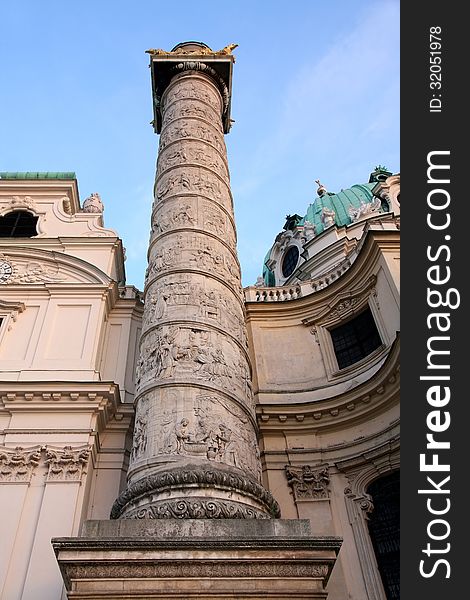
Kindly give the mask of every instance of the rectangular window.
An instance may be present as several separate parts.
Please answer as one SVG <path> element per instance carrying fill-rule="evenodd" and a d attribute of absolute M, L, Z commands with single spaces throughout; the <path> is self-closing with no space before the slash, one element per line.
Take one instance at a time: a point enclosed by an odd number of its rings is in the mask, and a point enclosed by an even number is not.
<path fill-rule="evenodd" d="M 382 342 L 369 307 L 366 310 L 354 318 L 330 331 L 335 353 L 339 368 L 342 369 L 359 361 L 369 355 L 376 349 L 381 346 Z"/>

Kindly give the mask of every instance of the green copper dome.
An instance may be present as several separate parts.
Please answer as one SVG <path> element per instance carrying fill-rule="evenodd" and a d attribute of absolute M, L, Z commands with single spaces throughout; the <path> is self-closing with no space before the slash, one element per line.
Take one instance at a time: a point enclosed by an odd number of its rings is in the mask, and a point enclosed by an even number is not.
<path fill-rule="evenodd" d="M 367 215 L 368 211 L 358 211 L 365 205 L 375 203 L 370 209 L 370 215 L 388 211 L 387 202 L 380 200 L 371 192 L 378 182 L 382 182 L 392 175 L 384 166 L 378 165 L 370 175 L 368 183 L 358 184 L 336 193 L 328 192 L 326 188 L 317 180 L 318 185 L 317 196 L 308 207 L 305 216 L 301 218 L 297 215 L 287 215 L 284 230 L 294 230 L 298 227 L 303 227 L 307 221 L 314 226 L 314 236 L 316 237 L 333 224 L 338 227 L 350 225 L 353 221 L 354 215 L 363 214 Z M 273 246 L 265 257 L 263 265 L 263 278 L 266 286 L 275 286 L 275 274 L 268 265 L 271 257 Z"/>
<path fill-rule="evenodd" d="M 316 197 L 313 203 L 309 205 L 305 216 L 300 223 L 301 226 L 307 221 L 315 225 L 315 230 L 317 236 L 325 229 L 322 219 L 322 215 L 325 209 L 334 211 L 335 215 L 335 224 L 338 226 L 348 225 L 353 222 L 349 214 L 350 207 L 359 208 L 362 204 L 369 203 L 373 200 L 372 188 L 377 184 L 375 183 L 360 184 L 354 185 L 350 188 L 341 191 L 337 193 L 325 192 L 322 196 Z"/>

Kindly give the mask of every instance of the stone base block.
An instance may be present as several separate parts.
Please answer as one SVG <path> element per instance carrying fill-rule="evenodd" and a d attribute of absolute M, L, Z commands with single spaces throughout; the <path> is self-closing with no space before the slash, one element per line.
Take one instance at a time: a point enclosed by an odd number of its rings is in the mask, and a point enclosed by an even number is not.
<path fill-rule="evenodd" d="M 79 538 L 55 538 L 52 542 L 63 577 L 69 599 L 174 599 L 195 600 L 290 599 L 315 600 L 327 598 L 326 585 L 341 544 L 341 539 L 336 537 L 312 537 L 309 520 L 245 520 L 239 519 L 199 520 L 175 520 L 130 520 L 86 521 Z"/>

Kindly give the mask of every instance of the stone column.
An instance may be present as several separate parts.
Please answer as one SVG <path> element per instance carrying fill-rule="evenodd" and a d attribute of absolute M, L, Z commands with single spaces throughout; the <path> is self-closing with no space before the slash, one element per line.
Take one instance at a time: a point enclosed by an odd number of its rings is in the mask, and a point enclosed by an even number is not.
<path fill-rule="evenodd" d="M 236 250 L 236 233 L 224 135 L 230 127 L 230 88 L 233 57 L 228 50 L 213 53 L 205 44 L 188 43 L 179 45 L 171 52 L 153 51 L 151 60 L 155 111 L 155 127 L 160 139 L 145 290 L 145 305 L 137 375 L 136 420 L 127 489 L 114 503 L 112 518 L 267 518 L 280 515 L 277 503 L 261 484 L 261 472 L 239 265 Z"/>

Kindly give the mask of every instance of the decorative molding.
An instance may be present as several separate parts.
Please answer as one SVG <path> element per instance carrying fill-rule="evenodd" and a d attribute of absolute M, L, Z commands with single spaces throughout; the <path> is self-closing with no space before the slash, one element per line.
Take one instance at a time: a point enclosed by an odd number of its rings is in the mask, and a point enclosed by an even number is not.
<path fill-rule="evenodd" d="M 46 462 L 49 468 L 47 476 L 47 482 L 73 482 L 80 481 L 82 477 L 86 472 L 86 468 L 91 449 L 88 445 L 73 448 L 70 446 L 66 446 L 60 449 L 54 448 L 48 446 L 45 448 L 46 454 Z"/>
<path fill-rule="evenodd" d="M 31 448 L 25 449 L 17 445 L 16 449 L 4 447 L 0 448 L 0 483 L 29 483 L 35 468 L 39 463 L 41 459 L 41 452 L 42 448 L 38 446 Z"/>
<path fill-rule="evenodd" d="M 367 279 L 360 288 L 339 295 L 332 304 L 328 305 L 319 312 L 311 317 L 303 319 L 302 322 L 304 325 L 309 326 L 320 324 L 325 325 L 339 320 L 352 313 L 354 313 L 355 309 L 363 306 L 371 292 L 375 287 L 378 277 L 374 274 Z"/>
<path fill-rule="evenodd" d="M 329 499 L 329 490 L 328 486 L 330 481 L 328 465 L 313 467 L 309 465 L 305 465 L 298 467 L 286 465 L 285 469 L 288 485 L 292 488 L 292 492 L 295 500 L 322 500 Z"/>
<path fill-rule="evenodd" d="M 252 578 L 256 577 L 289 578 L 305 577 L 317 579 L 323 579 L 327 577 L 332 567 L 331 564 L 314 563 L 310 561 L 289 561 L 284 559 L 281 563 L 277 560 L 267 561 L 244 561 L 240 560 L 232 561 L 225 561 L 221 559 L 209 561 L 199 560 L 194 561 L 172 560 L 160 561 L 152 564 L 136 561 L 102 564 L 67 564 L 67 575 L 70 580 L 84 579 L 125 579 L 166 578 L 170 579 L 183 578 L 208 578 L 217 580 L 219 578 Z"/>
<path fill-rule="evenodd" d="M 8 325 L 6 325 L 7 330 L 10 331 L 12 327 L 12 324 L 16 322 L 19 314 L 25 310 L 25 304 L 21 302 L 9 302 L 4 300 L 0 298 L 0 316 L 7 317 Z M 0 259 L 1 261 L 1 254 Z"/>
<path fill-rule="evenodd" d="M 188 500 L 176 498 L 172 500 L 163 500 L 151 503 L 142 508 L 137 508 L 125 513 L 125 518 L 142 519 L 198 519 L 202 518 L 207 519 L 267 519 L 271 516 L 263 511 L 239 502 L 200 497 L 192 497 Z"/>
<path fill-rule="evenodd" d="M 64 282 L 67 278 L 63 275 L 59 274 L 59 269 L 57 265 L 53 268 L 40 263 L 31 261 L 20 270 L 18 266 L 13 264 L 13 269 L 12 276 L 4 283 L 9 284 L 25 284 L 48 283 L 55 283 Z"/>
<path fill-rule="evenodd" d="M 35 202 L 32 197 L 28 196 L 19 196 L 15 195 L 10 199 L 5 199 L 5 204 L 1 212 L 3 215 L 16 210 L 26 209 L 33 212 L 37 215 L 38 213 L 37 206 Z"/>
<path fill-rule="evenodd" d="M 130 485 L 116 500 L 111 511 L 111 518 L 114 519 L 126 516 L 128 511 L 134 512 L 132 504 L 144 495 L 161 493 L 177 489 L 185 489 L 197 487 L 202 488 L 207 487 L 220 489 L 242 494 L 252 498 L 259 503 L 267 515 L 271 515 L 276 518 L 280 516 L 280 509 L 278 503 L 268 491 L 248 475 L 236 473 L 232 471 L 206 467 L 194 468 L 186 468 L 182 467 L 157 474 L 149 475 Z M 246 508 L 252 508 L 248 504 Z M 171 518 L 169 514 L 167 518 Z"/>

